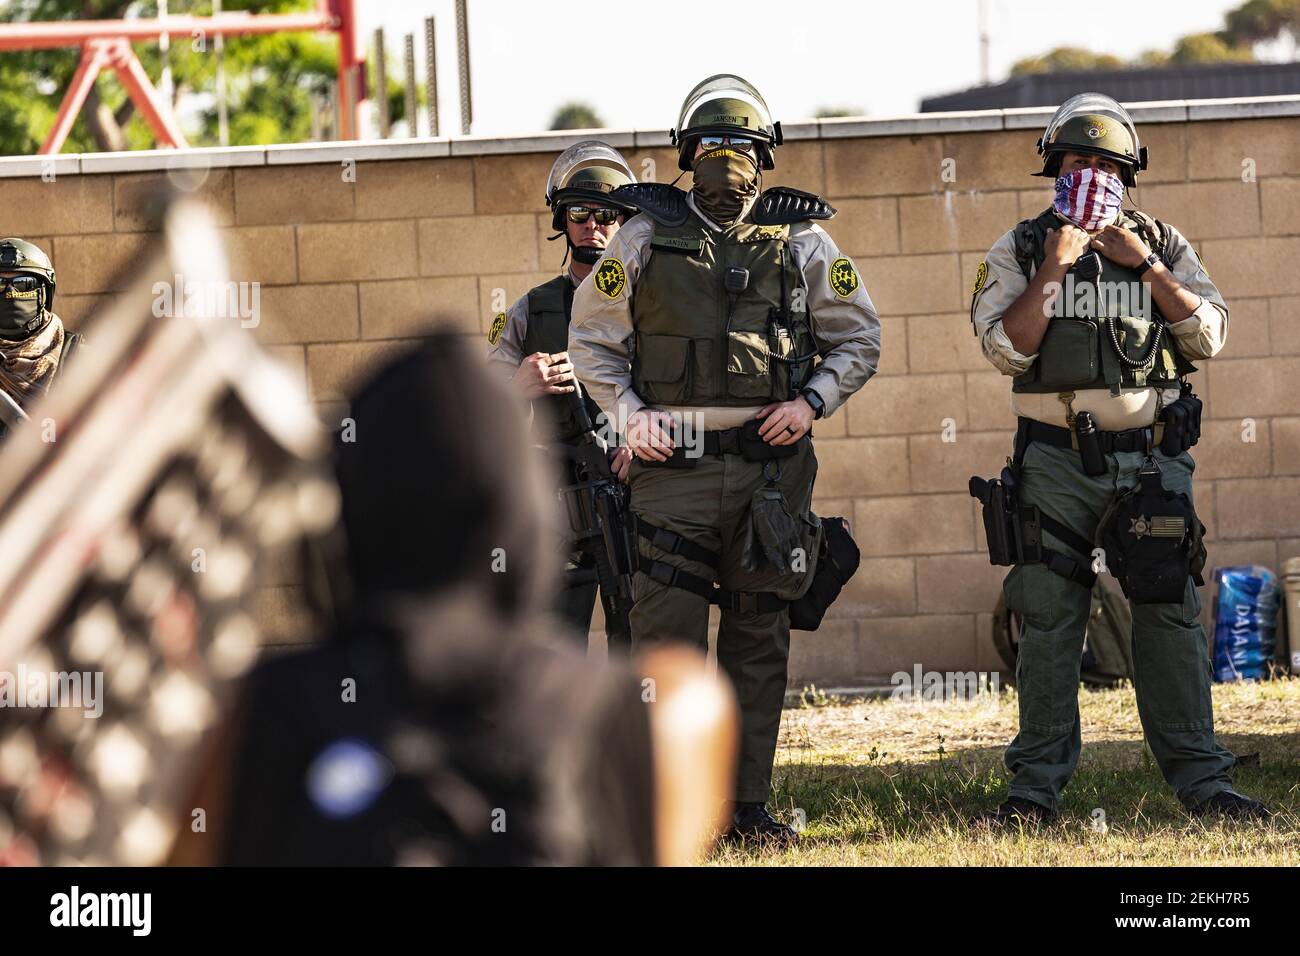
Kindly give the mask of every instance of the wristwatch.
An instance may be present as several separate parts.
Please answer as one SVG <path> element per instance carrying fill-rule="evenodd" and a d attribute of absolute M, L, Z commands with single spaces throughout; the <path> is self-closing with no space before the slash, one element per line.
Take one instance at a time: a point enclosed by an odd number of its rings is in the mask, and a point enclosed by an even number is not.
<path fill-rule="evenodd" d="M 1160 261 L 1159 257 L 1154 251 L 1144 259 L 1142 264 L 1137 269 L 1137 276 L 1141 276 Z"/>
<path fill-rule="evenodd" d="M 806 388 L 799 392 L 812 409 L 814 413 L 814 419 L 818 420 L 822 418 L 825 412 L 825 405 L 824 401 L 816 391 L 810 388 Z"/>

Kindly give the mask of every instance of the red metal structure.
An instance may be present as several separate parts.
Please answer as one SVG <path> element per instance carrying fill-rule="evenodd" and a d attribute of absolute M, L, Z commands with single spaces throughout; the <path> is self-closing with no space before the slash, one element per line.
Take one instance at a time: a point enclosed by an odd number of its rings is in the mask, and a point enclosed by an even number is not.
<path fill-rule="evenodd" d="M 59 21 L 0 24 L 0 51 L 80 46 L 81 59 L 52 128 L 39 152 L 46 155 L 59 152 L 99 72 L 110 67 L 116 72 L 133 103 L 151 127 L 160 146 L 178 148 L 187 145 L 168 106 L 159 100 L 158 94 L 131 46 L 132 41 L 156 40 L 160 36 L 232 36 L 294 31 L 331 32 L 339 35 L 340 48 L 338 88 L 341 139 L 357 138 L 359 105 L 365 100 L 365 74 L 355 15 L 356 0 L 318 0 L 315 11 L 284 14 L 223 13 L 211 16 L 178 15 L 152 19 Z"/>

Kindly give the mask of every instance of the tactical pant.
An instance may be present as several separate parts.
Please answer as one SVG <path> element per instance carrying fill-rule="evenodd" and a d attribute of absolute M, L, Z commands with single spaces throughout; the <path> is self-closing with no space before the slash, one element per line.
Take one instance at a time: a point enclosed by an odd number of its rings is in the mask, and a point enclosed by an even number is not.
<path fill-rule="evenodd" d="M 692 469 L 672 469 L 632 460 L 630 480 L 634 513 L 657 527 L 673 532 L 721 556 L 716 578 L 724 589 L 763 593 L 790 586 L 791 575 L 767 564 L 749 572 L 741 564 L 750 536 L 750 504 L 755 491 L 765 484 L 762 463 L 745 461 L 740 455 L 703 456 Z M 735 799 L 741 802 L 765 802 L 768 796 L 786 686 L 790 636 L 788 608 L 770 614 L 723 609 L 717 639 L 717 661 L 734 685 L 741 713 L 741 740 Z M 630 620 L 634 650 L 645 642 L 681 640 L 707 652 L 710 602 L 692 591 L 665 585 L 638 571 L 634 579 L 634 602 Z M 784 495 L 790 514 L 797 518 L 809 511 L 817 464 L 809 439 L 803 440 L 796 455 L 779 460 L 780 476 L 775 482 Z M 642 554 L 709 580 L 715 579 L 714 568 L 664 551 L 643 539 L 638 542 Z"/>
<path fill-rule="evenodd" d="M 570 586 L 563 579 L 558 592 L 553 595 L 550 602 L 551 610 L 561 624 L 582 647 L 587 647 L 593 612 L 598 593 L 598 585 L 595 581 Z M 574 465 L 562 443 L 547 446 L 547 454 L 560 472 L 560 488 L 577 483 L 578 479 Z M 570 570 L 589 570 L 595 567 L 595 560 L 588 552 L 573 550 L 563 554 L 566 578 Z"/>
<path fill-rule="evenodd" d="M 1005 754 L 1006 766 L 1014 775 L 1009 794 L 1055 809 L 1080 757 L 1081 741 L 1078 701 L 1081 653 L 1090 606 L 1090 592 L 1038 563 L 1013 567 L 1004 582 L 1005 603 L 1024 617 L 1017 664 L 1020 730 Z M 1181 604 L 1132 604 L 1134 682 L 1140 719 L 1149 747 L 1167 782 L 1185 805 L 1195 805 L 1232 785 L 1228 775 L 1235 758 L 1215 740 L 1211 694 L 1211 664 L 1205 633 L 1197 618 L 1202 604 L 1190 577 Z M 1030 442 L 1023 459 L 1020 498 L 1091 541 L 1102 514 L 1116 494 L 1137 484 L 1136 475 L 1144 456 L 1139 451 L 1106 455 L 1108 473 L 1094 478 L 1084 474 L 1077 451 Z M 1164 488 L 1191 496 L 1194 462 L 1187 452 L 1170 459 L 1156 450 Z M 1082 560 L 1071 548 L 1045 531 L 1043 545 Z"/>
<path fill-rule="evenodd" d="M 562 587 L 554 600 L 553 609 L 563 624 L 583 647 L 587 646 L 594 608 L 598 593 L 598 584 L 593 581 L 588 583 L 572 586 Z M 570 562 L 580 568 L 590 568 L 595 562 L 586 555 L 572 555 Z"/>

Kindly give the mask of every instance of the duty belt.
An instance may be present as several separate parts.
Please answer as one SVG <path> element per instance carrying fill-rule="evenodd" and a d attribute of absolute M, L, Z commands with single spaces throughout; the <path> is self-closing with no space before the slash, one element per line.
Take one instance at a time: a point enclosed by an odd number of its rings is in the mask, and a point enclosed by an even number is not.
<path fill-rule="evenodd" d="M 755 419 L 741 426 L 717 431 L 705 431 L 697 433 L 698 443 L 684 441 L 685 436 L 673 435 L 677 440 L 670 456 L 666 461 L 644 461 L 646 467 L 664 467 L 682 469 L 694 467 L 699 457 L 711 456 L 738 455 L 751 462 L 764 462 L 796 456 L 804 442 L 811 438 L 811 432 L 793 443 L 785 445 L 772 445 L 758 435 L 763 423 Z"/>
<path fill-rule="evenodd" d="M 713 456 L 730 455 L 739 455 L 743 453 L 741 439 L 742 425 L 728 429 L 703 432 L 702 454 Z M 774 446 L 778 448 L 791 446 Z"/>
<path fill-rule="evenodd" d="M 1103 454 L 1111 454 L 1125 452 L 1143 452 L 1159 443 L 1162 437 L 1163 422 L 1153 426 L 1119 431 L 1100 431 L 1096 432 Z M 1072 429 L 1052 425 L 1022 416 L 1018 418 L 1016 445 L 1017 452 L 1023 455 L 1023 448 L 1030 442 L 1037 442 L 1058 447 L 1077 449 Z"/>

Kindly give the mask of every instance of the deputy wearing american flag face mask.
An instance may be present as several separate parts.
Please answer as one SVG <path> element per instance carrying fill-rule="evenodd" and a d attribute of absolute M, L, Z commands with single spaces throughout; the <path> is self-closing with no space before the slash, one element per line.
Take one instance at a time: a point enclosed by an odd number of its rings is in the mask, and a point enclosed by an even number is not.
<path fill-rule="evenodd" d="M 1207 648 L 1196 587 L 1204 561 L 1203 528 L 1192 510 L 1192 459 L 1187 450 L 1199 439 L 1201 406 L 1185 377 L 1223 348 L 1228 328 L 1228 307 L 1189 242 L 1173 227 L 1124 204 L 1125 192 L 1148 162 L 1129 112 L 1107 95 L 1082 92 L 1057 109 L 1038 144 L 1043 175 L 1056 183 L 1053 205 L 1002 235 L 979 266 L 972 291 L 971 320 L 985 357 L 1011 381 L 1011 404 L 1019 419 L 1014 450 L 997 495 L 1010 524 L 1001 525 L 988 500 L 989 483 L 972 479 L 972 494 L 983 499 L 992 563 L 1014 565 L 1003 584 L 1007 607 L 1022 620 L 1017 662 L 1020 730 L 1004 757 L 1012 776 L 1008 799 L 975 820 L 983 824 L 1051 821 L 1078 760 L 1081 741 L 1077 694 L 1085 632 L 1098 573 L 1109 570 L 1120 580 L 1133 611 L 1133 677 L 1143 731 L 1165 778 L 1189 813 L 1258 818 L 1269 815 L 1263 805 L 1232 790 L 1233 756 L 1215 740 Z M 1139 489 L 1182 510 L 1119 521 Z M 1133 570 L 1154 553 L 1154 577 Z"/>

